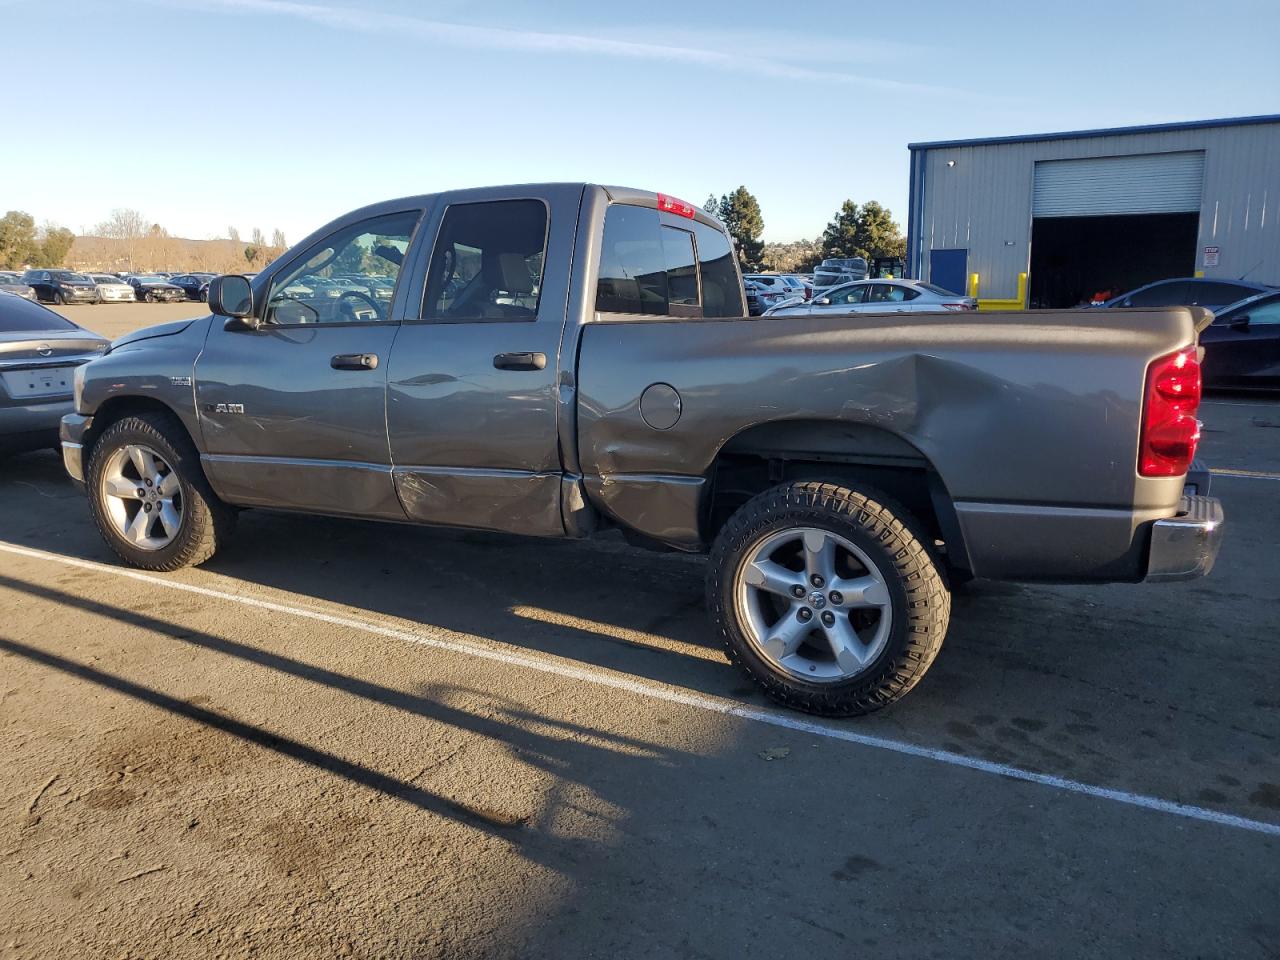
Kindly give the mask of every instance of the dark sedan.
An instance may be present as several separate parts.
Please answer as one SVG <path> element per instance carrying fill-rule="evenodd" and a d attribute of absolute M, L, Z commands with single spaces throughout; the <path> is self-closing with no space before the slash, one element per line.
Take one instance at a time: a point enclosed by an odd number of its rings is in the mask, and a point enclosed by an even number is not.
<path fill-rule="evenodd" d="M 33 288 L 23 282 L 20 274 L 8 271 L 0 271 L 0 292 L 11 294 L 30 300 L 37 299 Z"/>
<path fill-rule="evenodd" d="M 207 289 L 209 281 L 218 275 L 212 273 L 198 272 L 199 273 L 180 274 L 169 277 L 169 282 L 182 288 L 188 300 L 204 300 L 207 296 Z"/>
<path fill-rule="evenodd" d="M 38 301 L 58 304 L 69 303 L 99 303 L 98 287 L 88 276 L 63 269 L 34 269 L 26 271 L 21 281 L 34 289 Z"/>
<path fill-rule="evenodd" d="M 1280 390 L 1280 291 L 1253 296 L 1228 306 L 1217 315 L 1212 325 L 1201 332 L 1200 339 L 1206 353 L 1202 369 L 1206 387 Z"/>
<path fill-rule="evenodd" d="M 1215 311 L 1251 295 L 1271 291 L 1271 287 L 1246 281 L 1218 280 L 1199 278 L 1180 278 L 1158 281 L 1113 298 L 1099 305 L 1104 308 L 1133 307 L 1202 306 Z"/>
<path fill-rule="evenodd" d="M 44 306 L 13 296 L 0 296 L 0 453 L 56 446 L 59 423 L 62 415 L 73 412 L 72 397 L 75 367 L 105 353 L 109 345 L 107 340 L 81 328 Z"/>
<path fill-rule="evenodd" d="M 139 275 L 130 277 L 127 281 L 134 289 L 137 300 L 148 302 L 167 302 L 182 301 L 187 299 L 187 294 L 183 288 L 173 283 L 166 278 L 158 275 Z"/>

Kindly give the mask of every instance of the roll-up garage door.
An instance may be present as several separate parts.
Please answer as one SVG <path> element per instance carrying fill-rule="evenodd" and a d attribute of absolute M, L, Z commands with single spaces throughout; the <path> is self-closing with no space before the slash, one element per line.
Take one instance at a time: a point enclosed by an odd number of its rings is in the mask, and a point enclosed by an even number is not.
<path fill-rule="evenodd" d="M 1033 212 L 1035 217 L 1069 217 L 1132 214 L 1199 212 L 1201 203 L 1204 152 L 1185 152 L 1036 162 L 1035 166 Z"/>

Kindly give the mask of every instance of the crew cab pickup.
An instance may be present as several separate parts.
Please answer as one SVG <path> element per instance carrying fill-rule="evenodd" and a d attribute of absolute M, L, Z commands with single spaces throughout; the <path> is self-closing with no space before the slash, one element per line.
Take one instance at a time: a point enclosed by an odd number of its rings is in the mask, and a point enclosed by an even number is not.
<path fill-rule="evenodd" d="M 152 327 L 118 339 L 106 355 L 76 370 L 75 412 L 61 423 L 66 469 L 86 486 L 91 513 L 108 544 L 131 565 L 165 571 L 207 560 L 231 532 L 240 508 L 261 508 L 578 539 L 616 528 L 636 543 L 709 554 L 706 603 L 729 656 L 781 703 L 812 712 L 843 716 L 877 709 L 908 692 L 937 656 L 949 619 L 951 586 L 971 577 L 1078 582 L 1167 580 L 1207 574 L 1218 551 L 1223 513 L 1192 466 L 1200 391 L 1197 334 L 1212 318 L 1198 308 L 748 318 L 735 253 L 722 225 L 699 209 L 663 194 L 577 183 L 476 189 L 407 198 L 360 209 L 321 228 L 254 278 L 220 276 L 208 288 L 209 316 Z"/>

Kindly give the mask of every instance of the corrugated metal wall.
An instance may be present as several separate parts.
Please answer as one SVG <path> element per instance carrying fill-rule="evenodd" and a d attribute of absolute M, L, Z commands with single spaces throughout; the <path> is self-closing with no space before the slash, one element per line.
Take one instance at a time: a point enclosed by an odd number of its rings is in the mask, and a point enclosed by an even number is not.
<path fill-rule="evenodd" d="M 1196 265 L 1201 270 L 1204 246 L 1219 246 L 1219 265 L 1202 268 L 1206 277 L 1236 278 L 1246 274 L 1249 279 L 1280 284 L 1280 126 L 1279 122 L 1011 143 L 944 146 L 918 149 L 913 154 L 912 208 L 909 215 L 908 232 L 916 277 L 928 280 L 929 252 L 935 248 L 968 248 L 968 273 L 979 273 L 982 298 L 1014 297 L 1018 273 L 1029 270 L 1034 170 L 1037 161 L 1195 151 L 1204 151 L 1204 175 Z"/>

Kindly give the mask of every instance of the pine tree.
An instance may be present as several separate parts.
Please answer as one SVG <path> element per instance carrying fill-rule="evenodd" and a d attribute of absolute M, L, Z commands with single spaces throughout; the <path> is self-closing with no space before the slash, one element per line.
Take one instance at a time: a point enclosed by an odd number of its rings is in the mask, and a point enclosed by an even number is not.
<path fill-rule="evenodd" d="M 757 272 L 763 267 L 764 245 L 760 238 L 764 224 L 758 200 L 743 186 L 739 186 L 734 192 L 721 197 L 715 214 L 725 226 L 735 243 L 740 267 L 745 272 Z"/>

